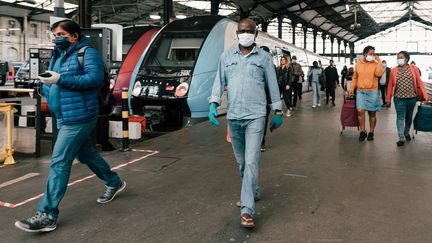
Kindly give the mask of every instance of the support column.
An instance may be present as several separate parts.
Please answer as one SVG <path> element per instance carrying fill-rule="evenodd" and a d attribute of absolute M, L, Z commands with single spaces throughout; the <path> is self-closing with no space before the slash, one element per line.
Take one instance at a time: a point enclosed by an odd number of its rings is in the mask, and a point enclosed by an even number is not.
<path fill-rule="evenodd" d="M 345 39 L 343 42 L 344 46 L 344 61 L 346 64 L 347 55 L 346 50 L 346 46 L 347 48 L 348 43 Z"/>
<path fill-rule="evenodd" d="M 279 16 L 278 19 L 278 38 L 281 39 L 282 39 L 282 29 L 283 17 Z"/>
<path fill-rule="evenodd" d="M 322 54 L 325 54 L 325 50 L 326 48 L 325 43 L 326 37 L 326 33 L 322 32 L 323 47 L 323 51 Z"/>
<path fill-rule="evenodd" d="M 334 53 L 334 36 L 331 35 L 330 37 L 331 45 L 331 59 L 333 59 Z"/>
<path fill-rule="evenodd" d="M 83 28 L 90 28 L 91 26 L 91 11 L 92 13 L 91 1 L 83 0 L 79 0 L 79 23 L 82 29 Z"/>
<path fill-rule="evenodd" d="M 263 21 L 262 24 L 262 30 L 263 32 L 267 32 L 268 30 L 269 21 Z"/>
<path fill-rule="evenodd" d="M 349 43 L 350 53 L 350 64 L 353 65 L 354 63 L 353 64 L 355 56 L 354 49 L 354 43 L 352 42 Z"/>
<path fill-rule="evenodd" d="M 170 23 L 173 15 L 173 1 L 171 0 L 164 0 L 163 3 L 164 4 L 163 19 L 164 24 L 166 24 Z"/>
<path fill-rule="evenodd" d="M 293 43 L 295 46 L 296 41 L 295 43 L 296 31 L 295 33 L 298 21 L 293 19 L 291 19 L 292 31 L 292 45 Z"/>
<path fill-rule="evenodd" d="M 54 16 L 59 17 L 65 17 L 64 0 L 55 0 L 54 15 Z"/>
<path fill-rule="evenodd" d="M 303 34 L 304 34 L 303 38 L 304 36 L 303 41 L 303 48 L 306 49 L 307 49 L 307 31 L 308 29 L 306 25 L 303 25 Z"/>
<path fill-rule="evenodd" d="M 210 14 L 213 15 L 218 15 L 219 11 L 219 8 L 220 0 L 211 0 L 211 7 Z"/>
<path fill-rule="evenodd" d="M 338 47 L 338 51 L 337 58 L 338 56 L 338 61 L 340 61 L 340 55 L 341 55 L 340 51 L 341 39 L 337 38 Z"/>
<path fill-rule="evenodd" d="M 317 33 L 318 35 L 317 31 L 318 33 L 317 29 L 314 29 L 313 32 L 313 51 L 314 53 L 318 52 L 316 50 L 316 43 Z"/>

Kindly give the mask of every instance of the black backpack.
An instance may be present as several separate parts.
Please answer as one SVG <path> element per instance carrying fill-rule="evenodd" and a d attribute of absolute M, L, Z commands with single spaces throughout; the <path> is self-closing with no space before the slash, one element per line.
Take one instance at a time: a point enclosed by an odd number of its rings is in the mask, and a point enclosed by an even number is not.
<path fill-rule="evenodd" d="M 99 107 L 102 108 L 110 108 L 112 105 L 112 99 L 109 97 L 111 96 L 110 83 L 108 72 L 105 66 L 104 68 L 104 82 L 102 87 L 98 88 L 99 103 Z M 83 61 L 85 52 L 89 46 L 85 46 L 81 48 L 80 48 L 78 52 L 78 62 L 80 66 L 80 67 L 83 71 Z"/>

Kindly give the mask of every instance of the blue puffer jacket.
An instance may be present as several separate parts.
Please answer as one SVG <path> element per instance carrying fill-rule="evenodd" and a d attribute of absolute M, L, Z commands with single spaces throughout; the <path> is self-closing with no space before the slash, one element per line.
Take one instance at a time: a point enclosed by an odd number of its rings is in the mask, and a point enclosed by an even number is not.
<path fill-rule="evenodd" d="M 62 121 L 62 124 L 80 124 L 97 118 L 99 113 L 98 96 L 98 88 L 102 86 L 104 81 L 104 65 L 100 54 L 93 48 L 87 48 L 84 55 L 83 62 L 83 68 L 80 67 L 78 60 L 78 53 L 79 49 L 85 46 L 91 46 L 90 39 L 84 37 L 75 45 L 70 47 L 65 54 L 61 64 L 59 72 L 61 75 L 58 81 L 59 91 L 60 112 Z M 54 63 L 59 57 L 62 50 L 56 48 L 51 59 L 49 70 L 52 70 Z M 50 84 L 44 84 L 42 87 L 42 93 L 47 99 L 49 107 L 51 106 L 49 98 Z"/>

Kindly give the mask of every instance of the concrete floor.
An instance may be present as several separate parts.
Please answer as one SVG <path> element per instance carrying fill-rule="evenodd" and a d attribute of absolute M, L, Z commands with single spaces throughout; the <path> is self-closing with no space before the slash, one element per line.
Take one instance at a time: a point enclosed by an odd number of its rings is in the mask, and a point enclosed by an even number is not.
<path fill-rule="evenodd" d="M 396 147 L 395 113 L 393 109 L 379 113 L 375 141 L 359 143 L 357 128 L 348 128 L 341 136 L 339 118 L 342 100 L 340 95 L 336 107 L 325 106 L 314 110 L 310 107 L 311 95 L 305 95 L 299 109 L 289 118 L 284 119 L 283 127 L 267 136 L 268 150 L 262 156 L 260 177 L 263 199 L 257 203 L 256 227 L 253 231 L 240 228 L 239 209 L 234 205 L 239 196 L 240 182 L 231 147 L 224 139 L 226 130 L 225 121 L 221 127 L 211 127 L 207 122 L 137 144 L 133 148 L 161 151 L 156 154 L 119 169 L 119 173 L 128 183 L 127 189 L 108 205 L 98 205 L 95 200 L 105 189 L 97 178 L 92 178 L 70 187 L 61 205 L 57 231 L 47 234 L 31 234 L 20 231 L 13 226 L 15 220 L 31 216 L 37 206 L 36 200 L 15 208 L 0 207 L 0 233 L 2 242 L 342 242 L 432 242 L 432 236 L 432 159 L 432 135 L 423 133 L 417 135 L 415 140 L 400 148 Z M 41 173 L 34 177 L 0 189 L 0 201 L 18 203 L 43 192 L 45 178 L 48 172 L 49 156 L 38 159 L 21 159 L 18 165 L 0 168 L 0 183 L 31 173 Z M 126 153 L 116 152 L 104 153 L 104 157 L 114 166 L 145 156 L 146 152 L 133 151 Z M 71 182 L 91 174 L 82 164 L 75 164 L 73 170 Z"/>

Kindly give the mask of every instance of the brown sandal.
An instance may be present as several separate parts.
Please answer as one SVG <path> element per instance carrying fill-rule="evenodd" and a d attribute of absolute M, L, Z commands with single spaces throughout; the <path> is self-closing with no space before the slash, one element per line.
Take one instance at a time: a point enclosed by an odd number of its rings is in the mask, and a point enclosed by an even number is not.
<path fill-rule="evenodd" d="M 254 220 L 250 214 L 246 213 L 245 213 L 241 215 L 241 225 L 246 228 L 254 228 L 255 226 Z"/>

